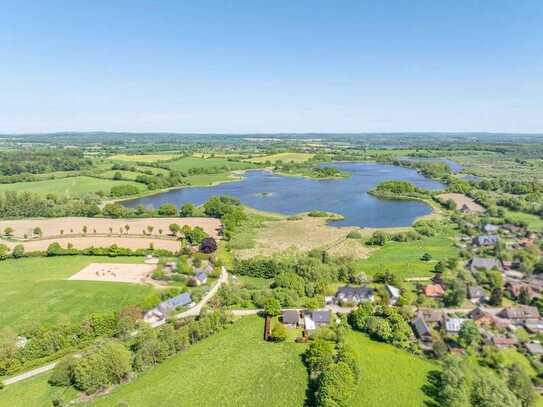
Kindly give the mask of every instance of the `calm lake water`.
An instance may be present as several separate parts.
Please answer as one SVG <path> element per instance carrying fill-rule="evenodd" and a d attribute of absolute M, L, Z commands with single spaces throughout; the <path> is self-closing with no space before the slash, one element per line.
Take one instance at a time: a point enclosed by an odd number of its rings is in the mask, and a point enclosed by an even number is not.
<path fill-rule="evenodd" d="M 414 170 L 395 166 L 369 163 L 334 163 L 334 167 L 352 174 L 351 178 L 332 180 L 318 180 L 295 177 L 286 177 L 259 170 L 246 172 L 244 180 L 208 187 L 190 187 L 177 189 L 150 196 L 122 202 L 126 207 L 134 207 L 141 204 L 157 208 L 164 203 L 173 203 L 180 206 L 186 203 L 202 204 L 212 196 L 227 195 L 238 197 L 242 203 L 260 210 L 280 213 L 290 215 L 313 210 L 320 210 L 337 213 L 345 216 L 344 220 L 332 222 L 336 226 L 385 227 L 408 226 L 418 217 L 431 213 L 431 208 L 427 204 L 417 201 L 404 201 L 382 200 L 369 195 L 367 191 L 384 181 L 391 180 L 407 181 L 425 189 L 440 189 L 444 187 L 441 183 L 430 180 L 419 174 Z"/>

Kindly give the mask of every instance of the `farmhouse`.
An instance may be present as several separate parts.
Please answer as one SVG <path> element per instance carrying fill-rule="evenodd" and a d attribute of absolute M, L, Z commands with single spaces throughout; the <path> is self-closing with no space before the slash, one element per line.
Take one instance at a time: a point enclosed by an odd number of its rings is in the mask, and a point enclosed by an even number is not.
<path fill-rule="evenodd" d="M 342 287 L 337 291 L 335 296 L 336 302 L 341 303 L 350 303 L 357 304 L 363 302 L 372 302 L 374 297 L 372 289 L 366 286 L 356 287 L 350 285 Z"/>

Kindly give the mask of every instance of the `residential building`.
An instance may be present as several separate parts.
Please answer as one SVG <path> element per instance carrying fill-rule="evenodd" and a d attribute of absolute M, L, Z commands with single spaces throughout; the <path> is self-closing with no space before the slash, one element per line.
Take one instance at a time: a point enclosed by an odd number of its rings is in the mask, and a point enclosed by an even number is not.
<path fill-rule="evenodd" d="M 503 349 L 503 348 L 507 348 L 515 346 L 519 343 L 517 339 L 513 337 L 499 336 L 494 336 L 492 339 L 492 344 L 498 348 Z"/>
<path fill-rule="evenodd" d="M 485 311 L 479 307 L 477 307 L 468 314 L 468 317 L 474 321 L 476 325 L 480 327 L 485 326 L 485 327 L 494 326 L 496 323 L 494 315 L 490 313 Z"/>
<path fill-rule="evenodd" d="M 330 310 L 313 310 L 304 312 L 304 326 L 306 330 L 314 330 L 321 326 L 328 325 L 330 322 Z"/>
<path fill-rule="evenodd" d="M 499 312 L 498 316 L 507 319 L 513 323 L 521 323 L 525 320 L 530 319 L 539 319 L 540 317 L 539 311 L 536 307 L 524 305 L 519 306 L 510 306 L 505 308 Z"/>
<path fill-rule="evenodd" d="M 437 325 L 441 323 L 443 319 L 443 312 L 437 309 L 430 309 L 432 308 L 422 309 L 422 308 L 417 311 L 417 316 L 423 319 L 427 324 L 432 325 Z"/>
<path fill-rule="evenodd" d="M 420 317 L 417 317 L 413 322 L 412 324 L 415 334 L 421 341 L 426 342 L 432 342 L 432 337 L 430 329 L 424 319 Z"/>
<path fill-rule="evenodd" d="M 286 310 L 282 311 L 281 316 L 282 323 L 290 327 L 296 327 L 300 325 L 301 320 L 300 316 L 300 312 L 297 310 Z"/>
<path fill-rule="evenodd" d="M 482 287 L 478 286 L 471 286 L 467 288 L 467 296 L 470 301 L 475 304 L 479 304 L 480 302 L 486 298 L 486 294 Z"/>
<path fill-rule="evenodd" d="M 499 231 L 499 227 L 495 225 L 490 224 L 486 224 L 483 228 L 484 232 L 490 234 L 495 234 Z"/>
<path fill-rule="evenodd" d="M 526 319 L 524 323 L 524 327 L 525 327 L 527 331 L 534 334 L 543 332 L 543 320 L 539 319 Z"/>
<path fill-rule="evenodd" d="M 543 353 L 543 345 L 542 347 L 539 341 L 530 341 L 525 344 L 525 346 L 528 352 L 533 355 L 542 355 Z"/>
<path fill-rule="evenodd" d="M 204 284 L 206 283 L 208 278 L 206 273 L 202 272 L 198 273 L 197 273 L 195 277 L 198 283 L 198 285 Z"/>
<path fill-rule="evenodd" d="M 171 311 L 184 306 L 188 306 L 192 303 L 192 299 L 189 293 L 183 293 L 178 295 L 167 300 L 161 302 L 157 307 L 158 311 L 164 315 Z"/>
<path fill-rule="evenodd" d="M 487 271 L 490 270 L 495 269 L 499 271 L 504 271 L 500 261 L 495 258 L 490 258 L 474 257 L 468 262 L 468 266 L 471 272 L 474 272 L 479 270 L 483 270 Z"/>
<path fill-rule="evenodd" d="M 372 289 L 366 286 L 357 287 L 349 285 L 339 288 L 335 296 L 336 302 L 341 303 L 348 303 L 357 304 L 363 302 L 372 302 L 374 297 Z"/>
<path fill-rule="evenodd" d="M 462 325 L 467 319 L 463 318 L 445 317 L 444 320 L 444 327 L 446 334 L 453 336 L 459 335 L 458 334 Z"/>
<path fill-rule="evenodd" d="M 423 287 L 423 289 L 424 295 L 430 298 L 440 298 L 444 296 L 444 291 L 443 287 L 439 284 L 429 284 Z"/>
<path fill-rule="evenodd" d="M 486 247 L 495 246 L 500 240 L 499 236 L 495 235 L 480 235 L 482 236 L 477 236 L 472 239 L 472 244 L 473 244 L 480 247 Z"/>

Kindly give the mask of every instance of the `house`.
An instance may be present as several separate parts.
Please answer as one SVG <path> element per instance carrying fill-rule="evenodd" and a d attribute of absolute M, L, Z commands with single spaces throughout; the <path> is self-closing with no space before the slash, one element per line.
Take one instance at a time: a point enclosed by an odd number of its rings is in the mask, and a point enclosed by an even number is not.
<path fill-rule="evenodd" d="M 513 234 L 521 234 L 526 232 L 526 228 L 512 224 L 506 224 L 502 225 L 502 228 Z"/>
<path fill-rule="evenodd" d="M 483 228 L 484 232 L 488 233 L 489 234 L 495 234 L 498 232 L 499 228 L 498 226 L 490 224 L 485 224 Z"/>
<path fill-rule="evenodd" d="M 472 240 L 472 244 L 473 244 L 480 247 L 486 247 L 495 246 L 500 240 L 499 236 L 495 235 L 482 235 L 480 236 L 474 237 Z"/>
<path fill-rule="evenodd" d="M 488 271 L 489 270 L 495 269 L 499 271 L 503 271 L 503 268 L 499 260 L 495 258 L 490 258 L 474 257 L 468 262 L 468 266 L 471 272 L 482 270 Z"/>
<path fill-rule="evenodd" d="M 467 319 L 463 318 L 459 318 L 445 317 L 444 322 L 444 327 L 446 334 L 454 336 L 458 334 L 460 330 L 462 325 Z"/>
<path fill-rule="evenodd" d="M 539 333 L 543 332 L 543 320 L 539 319 L 527 319 L 524 323 L 524 328 L 531 333 Z"/>
<path fill-rule="evenodd" d="M 516 338 L 503 336 L 494 336 L 491 341 L 492 344 L 498 348 L 502 349 L 512 347 L 517 345 L 518 344 L 518 340 Z"/>
<path fill-rule="evenodd" d="M 503 269 L 506 271 L 519 269 L 521 263 L 518 261 L 511 261 L 503 260 L 502 263 Z"/>
<path fill-rule="evenodd" d="M 328 325 L 330 322 L 330 310 L 315 310 L 313 311 L 308 311 L 304 313 L 304 326 L 306 330 L 314 330 L 321 326 Z"/>
<path fill-rule="evenodd" d="M 436 325 L 441 323 L 443 319 L 443 312 L 437 309 L 433 309 L 429 308 L 427 309 L 419 309 L 417 312 L 417 316 L 421 318 L 428 324 L 432 325 Z"/>
<path fill-rule="evenodd" d="M 432 342 L 432 335 L 430 329 L 424 319 L 420 317 L 418 317 L 412 322 L 412 326 L 416 336 L 423 342 Z"/>
<path fill-rule="evenodd" d="M 189 306 L 193 303 L 191 297 L 189 293 L 183 293 L 171 298 L 167 300 L 163 301 L 157 306 L 157 310 L 164 316 L 169 312 L 177 308 L 185 306 Z"/>
<path fill-rule="evenodd" d="M 480 327 L 485 326 L 487 327 L 496 325 L 495 317 L 490 313 L 485 311 L 479 307 L 478 307 L 468 313 L 468 317 L 474 321 L 476 325 Z"/>
<path fill-rule="evenodd" d="M 481 301 L 485 299 L 486 295 L 486 294 L 482 288 L 483 287 L 477 286 L 471 286 L 467 288 L 467 296 L 470 301 L 474 304 L 479 304 Z"/>
<path fill-rule="evenodd" d="M 423 287 L 423 291 L 425 296 L 432 298 L 440 298 L 444 296 L 444 291 L 443 287 L 439 284 L 430 284 Z"/>
<path fill-rule="evenodd" d="M 516 323 L 522 323 L 523 320 L 530 319 L 539 319 L 540 317 L 539 311 L 536 307 L 524 305 L 519 306 L 510 306 L 505 308 L 499 312 L 498 316 L 507 319 L 511 322 Z"/>
<path fill-rule="evenodd" d="M 198 285 L 204 284 L 207 282 L 207 278 L 208 278 L 206 273 L 202 272 L 201 272 L 197 274 L 196 274 L 195 278 L 198 283 Z"/>
<path fill-rule="evenodd" d="M 525 346 L 528 352 L 533 355 L 542 355 L 543 353 L 543 345 L 542 347 L 539 341 L 530 341 L 525 344 Z"/>
<path fill-rule="evenodd" d="M 540 275 L 536 275 L 531 277 L 527 279 L 527 283 L 533 291 L 538 292 L 538 293 L 542 291 L 543 291 L 543 280 Z"/>
<path fill-rule="evenodd" d="M 394 286 L 390 285 L 386 284 L 388 285 L 385 285 L 385 289 L 389 297 L 389 304 L 391 305 L 395 305 L 400 298 L 401 294 L 400 289 Z"/>
<path fill-rule="evenodd" d="M 341 303 L 348 303 L 357 304 L 363 302 L 372 302 L 374 297 L 372 289 L 366 286 L 356 287 L 350 285 L 339 288 L 335 296 L 336 302 Z"/>
<path fill-rule="evenodd" d="M 300 312 L 296 310 L 286 310 L 282 311 L 281 316 L 282 323 L 290 327 L 296 327 L 300 325 L 301 320 L 300 316 Z"/>

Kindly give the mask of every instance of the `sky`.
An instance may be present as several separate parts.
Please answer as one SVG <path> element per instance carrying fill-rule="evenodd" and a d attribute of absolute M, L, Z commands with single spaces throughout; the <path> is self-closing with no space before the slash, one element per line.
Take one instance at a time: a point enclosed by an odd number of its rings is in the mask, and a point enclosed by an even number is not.
<path fill-rule="evenodd" d="M 110 131 L 215 133 L 473 131 L 543 133 L 543 0 L 469 0 L 279 1 L 215 1 L 123 0 L 107 1 L 3 0 L 0 9 L 0 133 L 71 131 Z"/>

